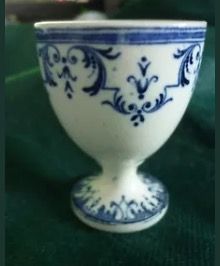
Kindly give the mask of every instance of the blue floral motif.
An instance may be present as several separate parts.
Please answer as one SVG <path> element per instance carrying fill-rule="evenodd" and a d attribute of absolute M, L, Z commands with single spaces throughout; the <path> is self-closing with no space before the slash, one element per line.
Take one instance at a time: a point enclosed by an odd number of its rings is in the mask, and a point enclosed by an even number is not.
<path fill-rule="evenodd" d="M 60 53 L 57 47 L 51 44 L 48 44 L 39 49 L 39 55 L 42 59 L 44 74 L 45 78 L 44 81 L 45 85 L 56 88 L 57 84 L 51 70 L 55 63 L 63 62 L 62 72 L 57 74 L 57 78 L 65 80 L 65 87 L 64 89 L 66 93 L 68 98 L 71 99 L 74 91 L 72 85 L 72 83 L 77 81 L 77 77 L 72 75 L 71 71 L 70 66 L 76 64 L 78 61 L 76 57 L 72 55 L 72 51 L 79 50 L 83 53 L 84 57 L 82 61 L 84 64 L 84 68 L 92 68 L 92 72 L 89 76 L 90 79 L 95 73 L 96 68 L 98 70 L 97 77 L 95 81 L 91 86 L 82 88 L 83 91 L 91 96 L 97 95 L 100 90 L 106 89 L 111 90 L 111 88 L 106 88 L 106 77 L 107 79 L 106 69 L 102 60 L 101 57 L 105 58 L 109 60 L 113 60 L 119 57 L 121 53 L 112 54 L 113 47 L 106 49 L 97 49 L 92 47 L 81 45 L 76 45 L 69 48 L 66 56 L 61 57 Z"/>
<path fill-rule="evenodd" d="M 147 91 L 152 81 L 153 82 L 157 82 L 159 78 L 157 77 L 159 76 L 154 75 L 151 77 L 150 78 L 146 77 L 147 70 L 151 63 L 152 62 L 148 61 L 146 57 L 144 55 L 138 63 L 139 69 L 140 67 L 142 77 L 138 79 L 133 75 L 129 75 L 127 79 L 127 81 L 135 86 L 139 95 L 139 99 L 143 99 L 146 91 Z"/>
<path fill-rule="evenodd" d="M 178 49 L 173 55 L 174 59 L 181 61 L 178 73 L 177 82 L 173 84 L 166 85 L 155 99 L 151 101 L 147 99 L 148 91 L 153 83 L 157 83 L 159 80 L 159 76 L 155 75 L 149 76 L 148 73 L 151 63 L 145 55 L 141 57 L 140 61 L 137 63 L 140 71 L 140 77 L 132 75 L 128 75 L 127 82 L 135 88 L 138 95 L 139 103 L 135 102 L 128 102 L 123 95 L 123 90 L 120 88 L 107 86 L 107 71 L 103 59 L 108 60 L 115 60 L 119 58 L 122 52 L 113 53 L 113 49 L 111 46 L 107 49 L 100 49 L 85 45 L 74 45 L 69 48 L 65 56 L 61 55 L 59 49 L 53 44 L 45 44 L 39 51 L 39 56 L 42 57 L 42 62 L 44 73 L 44 83 L 52 88 L 57 86 L 56 78 L 61 79 L 65 81 L 64 91 L 69 99 L 73 98 L 74 88 L 74 83 L 77 82 L 77 76 L 73 75 L 71 71 L 73 70 L 72 66 L 77 64 L 79 60 L 72 52 L 78 50 L 82 52 L 83 56 L 82 62 L 85 69 L 91 69 L 91 72 L 88 77 L 89 78 L 96 75 L 95 81 L 89 86 L 81 89 L 90 96 L 95 96 L 101 92 L 108 91 L 112 91 L 112 98 L 102 101 L 101 104 L 110 106 L 114 110 L 119 113 L 130 117 L 130 120 L 135 127 L 144 122 L 146 115 L 157 111 L 165 105 L 174 100 L 169 95 L 168 91 L 173 88 L 185 87 L 190 84 L 190 74 L 196 79 L 201 61 L 201 47 L 199 43 L 191 44 L 188 48 L 182 50 Z M 52 70 L 52 68 L 55 64 L 62 62 L 62 71 L 56 75 Z"/>
<path fill-rule="evenodd" d="M 79 181 L 75 186 L 72 195 L 72 203 L 86 215 L 90 219 L 100 222 L 104 223 L 117 224 L 125 224 L 146 221 L 162 211 L 167 205 L 168 201 L 168 195 L 165 189 L 161 185 L 159 190 L 154 183 L 154 179 L 148 177 L 148 183 L 146 183 L 146 186 L 149 191 L 153 200 L 150 199 L 143 195 L 141 202 L 130 198 L 128 200 L 128 196 L 122 195 L 119 201 L 111 201 L 105 205 L 102 200 L 97 190 L 93 189 L 91 183 L 90 184 L 91 179 L 87 179 Z M 145 184 L 145 180 L 143 180 L 143 184 Z"/>
<path fill-rule="evenodd" d="M 194 44 L 183 50 L 178 49 L 177 52 L 173 55 L 175 59 L 182 59 L 179 70 L 177 83 L 170 85 L 166 85 L 163 90 L 153 102 L 149 101 L 145 101 L 140 107 L 135 103 L 126 103 L 120 89 L 116 89 L 112 100 L 107 100 L 101 103 L 109 105 L 118 112 L 126 115 L 130 115 L 130 119 L 133 123 L 134 126 L 138 126 L 140 122 L 145 122 L 145 114 L 153 113 L 161 108 L 169 102 L 173 101 L 173 98 L 168 95 L 168 90 L 172 88 L 176 88 L 183 87 L 190 84 L 190 80 L 186 76 L 186 74 L 193 74 L 196 79 L 196 74 L 198 73 L 201 62 L 201 47 L 199 43 Z M 141 93 L 141 89 L 146 92 L 149 86 L 151 81 L 158 82 L 159 77 L 155 75 L 150 78 L 151 79 L 146 79 L 145 84 L 146 84 L 142 89 L 141 85 L 141 81 L 136 79 L 134 76 L 129 76 L 127 80 L 129 83 L 131 80 L 135 80 L 135 84 L 137 87 L 137 91 Z M 141 69 L 142 76 L 144 76 L 150 64 L 150 62 L 144 66 L 146 67 L 141 66 L 141 63 L 138 63 Z M 190 71 L 189 67 L 195 65 L 196 66 L 193 72 Z M 139 98 L 141 99 L 144 97 L 140 93 Z M 196 50 L 196 54 L 194 57 L 194 50 Z M 143 62 L 143 56 L 142 59 Z"/>
<path fill-rule="evenodd" d="M 65 87 L 64 89 L 67 96 L 67 97 L 71 99 L 74 91 L 73 88 L 73 82 L 76 82 L 77 80 L 77 76 L 73 76 L 67 63 L 68 62 L 73 65 L 77 63 L 77 58 L 75 57 L 70 57 L 70 50 L 68 50 L 67 55 L 67 57 L 62 57 L 62 64 L 63 62 L 62 72 L 60 73 L 58 73 L 58 77 L 65 80 Z"/>

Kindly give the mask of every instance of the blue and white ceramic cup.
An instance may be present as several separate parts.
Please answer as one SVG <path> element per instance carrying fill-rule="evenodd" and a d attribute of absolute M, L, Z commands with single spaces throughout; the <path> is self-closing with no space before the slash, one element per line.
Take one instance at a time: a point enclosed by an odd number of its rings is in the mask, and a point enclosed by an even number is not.
<path fill-rule="evenodd" d="M 147 228 L 158 222 L 164 215 L 168 206 L 168 195 L 164 186 L 155 178 L 137 171 L 137 167 L 148 157 L 158 150 L 172 134 L 180 121 L 192 96 L 201 63 L 206 31 L 206 22 L 200 21 L 173 21 L 145 20 L 143 21 L 93 21 L 41 22 L 35 24 L 37 40 L 37 50 L 43 79 L 52 107 L 64 129 L 79 147 L 95 159 L 102 166 L 103 170 L 98 176 L 92 176 L 84 178 L 74 185 L 71 195 L 71 204 L 74 212 L 83 222 L 97 229 L 115 232 L 133 232 Z"/>

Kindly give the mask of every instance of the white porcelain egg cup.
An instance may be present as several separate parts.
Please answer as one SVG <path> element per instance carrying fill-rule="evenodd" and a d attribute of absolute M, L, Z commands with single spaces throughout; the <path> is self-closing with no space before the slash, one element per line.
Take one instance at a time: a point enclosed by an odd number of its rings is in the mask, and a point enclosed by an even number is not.
<path fill-rule="evenodd" d="M 49 97 L 52 106 L 61 124 L 71 139 L 84 151 L 95 159 L 102 167 L 103 171 L 99 175 L 83 178 L 74 185 L 71 195 L 71 206 L 78 218 L 88 225 L 97 229 L 113 232 L 121 233 L 138 231 L 149 227 L 157 223 L 167 211 L 169 198 L 166 188 L 154 177 L 137 171 L 138 166 L 161 147 L 171 135 L 179 123 L 187 107 L 193 92 L 201 63 L 206 29 L 206 21 L 164 21 L 158 20 L 120 21 L 84 21 L 40 22 L 35 24 L 37 40 L 37 48 L 42 75 Z"/>

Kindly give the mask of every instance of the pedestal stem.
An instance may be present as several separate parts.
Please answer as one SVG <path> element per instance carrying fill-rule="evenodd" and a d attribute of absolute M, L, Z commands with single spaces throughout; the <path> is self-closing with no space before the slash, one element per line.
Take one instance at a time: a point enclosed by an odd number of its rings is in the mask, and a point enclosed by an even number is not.
<path fill-rule="evenodd" d="M 138 178 L 137 171 L 137 163 L 136 163 L 133 161 L 121 161 L 123 162 L 117 161 L 106 161 L 102 163 L 103 170 L 103 174 L 102 174 L 105 178 L 109 178 L 113 180 L 114 181 L 116 181 L 121 184 L 125 182 L 131 182 Z"/>

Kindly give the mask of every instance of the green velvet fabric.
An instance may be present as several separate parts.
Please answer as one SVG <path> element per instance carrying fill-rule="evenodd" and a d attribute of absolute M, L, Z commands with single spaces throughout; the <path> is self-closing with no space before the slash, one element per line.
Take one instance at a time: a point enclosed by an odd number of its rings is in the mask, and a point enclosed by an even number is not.
<path fill-rule="evenodd" d="M 215 25 L 214 12 L 214 0 L 164 0 L 166 1 L 160 0 L 121 0 L 121 8 L 115 13 L 113 15 L 114 18 L 143 19 L 173 19 L 204 20 L 208 21 L 209 25 Z"/>
<path fill-rule="evenodd" d="M 99 166 L 76 146 L 67 136 L 57 120 L 49 104 L 48 98 L 41 79 L 37 61 L 33 35 L 32 25 L 24 26 L 7 26 L 6 31 L 6 182 L 7 199 L 6 228 L 6 261 L 8 266 L 86 266 L 90 265 L 103 266 L 127 266 L 131 265 L 144 266 L 212 266 L 214 262 L 214 48 L 214 27 L 209 27 L 201 72 L 194 96 L 188 109 L 183 119 L 175 132 L 166 144 L 153 156 L 141 166 L 142 171 L 148 171 L 161 179 L 168 188 L 170 195 L 170 206 L 167 214 L 158 224 L 150 229 L 136 233 L 120 235 L 96 231 L 79 222 L 70 210 L 69 195 L 73 182 L 78 178 L 99 171 Z"/>

